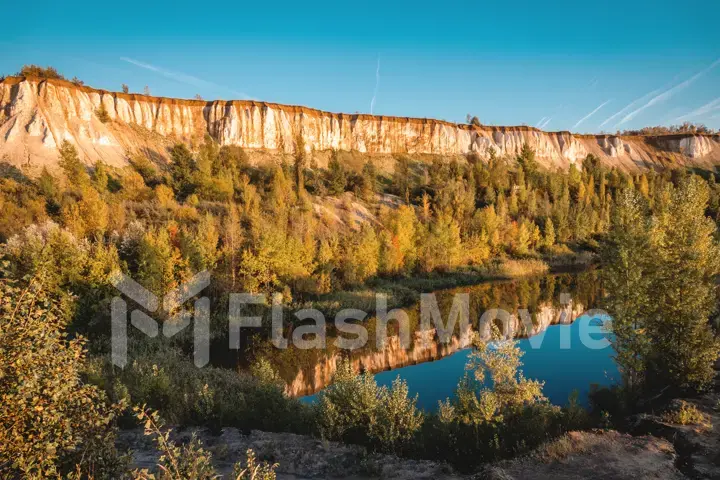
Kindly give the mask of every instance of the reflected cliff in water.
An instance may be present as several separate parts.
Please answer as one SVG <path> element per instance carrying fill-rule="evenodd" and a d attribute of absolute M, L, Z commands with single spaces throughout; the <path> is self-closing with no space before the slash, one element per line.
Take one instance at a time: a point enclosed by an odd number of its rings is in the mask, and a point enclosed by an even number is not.
<path fill-rule="evenodd" d="M 486 338 L 490 335 L 490 323 L 496 324 L 507 338 L 524 338 L 536 335 L 553 325 L 569 325 L 588 309 L 597 306 L 600 290 L 596 271 L 576 274 L 556 274 L 510 281 L 492 282 L 434 292 L 443 322 L 447 322 L 454 298 L 459 294 L 469 294 L 469 330 Z M 330 317 L 328 323 L 326 349 L 304 350 L 291 346 L 283 350 L 268 346 L 262 349 L 262 356 L 269 360 L 287 383 L 288 394 L 297 397 L 311 395 L 331 383 L 338 359 L 349 358 L 358 371 L 375 373 L 433 361 L 449 356 L 469 346 L 471 336 L 469 331 L 460 331 L 459 321 L 448 342 L 441 342 L 435 328 L 421 329 L 420 304 L 418 297 L 418 303 L 405 308 L 410 320 L 411 331 L 409 348 L 403 348 L 396 321 L 388 324 L 388 336 L 384 346 L 376 346 L 376 321 L 374 317 L 361 323 L 367 328 L 370 339 L 365 347 L 356 351 L 341 350 L 334 345 L 335 332 Z"/>

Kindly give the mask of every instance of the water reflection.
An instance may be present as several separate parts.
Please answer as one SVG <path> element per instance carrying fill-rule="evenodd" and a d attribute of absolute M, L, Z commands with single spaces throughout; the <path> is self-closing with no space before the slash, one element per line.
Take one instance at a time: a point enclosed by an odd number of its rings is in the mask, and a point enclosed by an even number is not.
<path fill-rule="evenodd" d="M 415 365 L 427 384 L 433 384 L 438 392 L 421 395 L 423 404 L 435 400 L 440 392 L 452 392 L 463 369 L 467 352 L 460 352 L 468 347 L 467 339 L 461 333 L 458 325 L 447 343 L 439 343 L 435 331 L 421 331 L 419 300 L 406 308 L 411 324 L 411 345 L 406 349 L 401 346 L 395 321 L 388 325 L 388 339 L 381 349 L 372 340 L 363 349 L 350 352 L 335 348 L 333 338 L 338 334 L 328 320 L 326 349 L 301 350 L 292 346 L 284 350 L 276 349 L 266 344 L 257 349 L 260 355 L 268 358 L 288 384 L 288 393 L 293 396 L 305 396 L 316 392 L 330 383 L 338 358 L 349 357 L 359 370 L 374 373 Z M 489 317 L 509 336 L 520 338 L 538 335 L 551 325 L 569 325 L 588 308 L 596 305 L 600 292 L 597 274 L 591 271 L 578 274 L 560 274 L 510 281 L 486 283 L 434 292 L 443 320 L 447 320 L 455 295 L 459 293 L 469 293 L 471 330 L 477 331 L 481 324 L 482 314 L 492 309 L 501 309 L 509 314 L 503 321 L 495 313 Z M 536 364 L 546 364 L 534 357 L 548 355 L 548 351 L 560 350 L 548 346 L 556 336 L 561 341 L 564 326 L 544 334 L 542 348 L 534 349 L 529 341 L 523 342 L 523 348 L 544 353 L 529 353 L 524 360 L 532 372 Z M 443 358 L 442 374 L 436 379 L 418 365 Z M 376 337 L 376 319 L 372 317 L 362 323 L 367 329 L 371 340 Z M 517 313 L 525 309 L 530 312 L 531 322 L 522 322 Z M 396 377 L 392 375 L 378 375 L 379 380 Z M 577 355 L 578 349 L 571 345 L 570 351 Z M 427 388 L 418 383 L 417 392 Z M 410 370 L 409 383 L 414 370 Z M 425 367 L 430 371 L 437 367 Z M 531 338 L 534 343 L 539 338 Z"/>

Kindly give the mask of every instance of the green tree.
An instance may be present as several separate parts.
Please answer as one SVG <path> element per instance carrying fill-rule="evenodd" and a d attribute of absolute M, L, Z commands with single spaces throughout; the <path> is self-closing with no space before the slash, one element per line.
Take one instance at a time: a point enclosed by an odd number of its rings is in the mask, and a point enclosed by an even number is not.
<path fill-rule="evenodd" d="M 339 161 L 337 156 L 337 152 L 334 151 L 332 156 L 328 164 L 328 171 L 327 175 L 328 191 L 329 195 L 339 195 L 345 192 L 347 184 L 347 173 L 342 165 Z"/>
<path fill-rule="evenodd" d="M 717 228 L 713 221 L 705 216 L 709 193 L 706 184 L 695 176 L 682 180 L 677 189 L 667 185 L 666 201 L 659 202 L 657 211 L 651 216 L 647 211 L 642 194 L 628 189 L 619 200 L 611 231 L 602 256 L 607 290 L 607 308 L 613 319 L 614 347 L 627 384 L 635 389 L 642 386 L 647 391 L 670 388 L 675 392 L 687 389 L 703 389 L 713 380 L 713 365 L 720 351 L 720 345 L 709 323 L 715 300 L 714 276 L 720 271 L 718 244 L 714 238 Z"/>
<path fill-rule="evenodd" d="M 635 395 L 643 385 L 650 347 L 649 339 L 647 335 L 647 322 L 654 308 L 652 294 L 653 269 L 654 258 L 651 249 L 647 206 L 641 197 L 633 191 L 625 191 L 618 200 L 618 204 L 612 219 L 612 227 L 601 251 L 601 255 L 603 283 L 608 294 L 604 301 L 605 307 L 612 317 L 613 347 L 616 353 L 615 359 L 623 376 L 624 383 Z"/>
<path fill-rule="evenodd" d="M 307 166 L 307 154 L 305 150 L 306 146 L 303 136 L 300 133 L 296 138 L 294 165 L 295 180 L 296 186 L 296 192 L 298 200 L 305 195 L 305 170 Z"/>
<path fill-rule="evenodd" d="M 361 175 L 362 180 L 362 184 L 360 193 L 361 197 L 367 201 L 372 201 L 377 189 L 377 170 L 372 160 L 368 160 L 363 167 Z"/>
<path fill-rule="evenodd" d="M 77 186 L 81 187 L 89 184 L 90 178 L 85 166 L 80 159 L 76 148 L 66 140 L 64 140 L 59 150 L 60 156 L 59 165 L 62 169 L 65 175 L 66 180 Z"/>
<path fill-rule="evenodd" d="M 459 224 L 450 216 L 446 214 L 441 214 L 432 220 L 430 224 L 420 232 L 419 249 L 419 265 L 425 272 L 429 272 L 439 268 L 448 269 L 457 266 L 459 260 L 461 256 L 461 240 Z"/>
<path fill-rule="evenodd" d="M 670 192 L 670 202 L 661 206 L 651 227 L 651 240 L 654 262 L 657 266 L 653 279 L 652 301 L 655 307 L 654 314 L 647 323 L 647 330 L 652 348 L 649 364 L 654 382 L 665 383 L 676 388 L 702 389 L 710 384 L 714 377 L 713 367 L 720 351 L 720 345 L 711 328 L 709 321 L 715 305 L 715 277 L 720 271 L 720 249 L 716 240 L 717 226 L 711 219 L 705 216 L 709 197 L 707 185 L 698 177 L 692 176 Z"/>
<path fill-rule="evenodd" d="M 179 199 L 183 199 L 195 192 L 197 187 L 196 182 L 196 178 L 197 166 L 192 154 L 184 144 L 177 144 L 171 148 L 170 153 L 172 164 L 170 165 L 171 185 Z"/>
<path fill-rule="evenodd" d="M 521 151 L 517 158 L 518 163 L 524 171 L 526 177 L 530 183 L 533 183 L 537 173 L 538 169 L 538 164 L 535 158 L 535 151 L 530 148 L 528 144 L 523 144 Z"/>
<path fill-rule="evenodd" d="M 157 230 L 152 230 L 145 233 L 138 245 L 137 272 L 138 279 L 143 286 L 158 296 L 162 296 L 177 286 L 185 271 L 185 265 L 180 252 L 171 242 L 167 229 L 162 228 Z"/>
<path fill-rule="evenodd" d="M 101 161 L 98 161 L 95 165 L 93 172 L 92 179 L 93 186 L 95 187 L 98 192 L 103 193 L 107 191 L 109 179 L 109 175 L 107 166 Z"/>
<path fill-rule="evenodd" d="M 49 79 L 58 79 L 63 80 L 66 78 L 56 70 L 53 66 L 42 67 L 38 65 L 31 64 L 29 65 L 24 65 L 21 69 L 17 74 L 17 76 L 33 77 L 37 77 Z"/>

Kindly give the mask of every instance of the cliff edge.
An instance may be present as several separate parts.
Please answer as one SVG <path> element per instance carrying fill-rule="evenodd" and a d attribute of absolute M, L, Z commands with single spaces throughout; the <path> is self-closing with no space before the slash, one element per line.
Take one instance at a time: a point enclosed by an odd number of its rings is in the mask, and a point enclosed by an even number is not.
<path fill-rule="evenodd" d="M 516 155 L 525 143 L 533 148 L 540 163 L 549 168 L 565 168 L 593 153 L 604 163 L 628 171 L 666 166 L 689 166 L 708 168 L 720 163 L 720 135 L 689 134 L 657 136 L 578 135 L 567 132 L 545 132 L 532 127 L 473 126 L 430 119 L 331 113 L 309 108 L 253 101 L 210 101 L 177 99 L 104 91 L 63 81 L 26 77 L 9 77 L 0 82 L 0 157 L 17 166 L 39 167 L 56 165 L 58 156 L 57 148 L 65 139 L 75 145 L 88 166 L 100 161 L 117 166 L 127 165 L 127 152 L 141 151 L 156 161 L 167 160 L 167 148 L 178 141 L 197 144 L 209 133 L 220 145 L 237 145 L 249 150 L 289 154 L 294 151 L 297 137 L 302 135 L 307 151 L 326 152 L 332 149 L 354 151 L 382 158 L 398 154 L 460 156 L 476 151 L 483 158 L 492 147 L 500 155 Z M 320 155 L 319 166 L 325 163 Z"/>

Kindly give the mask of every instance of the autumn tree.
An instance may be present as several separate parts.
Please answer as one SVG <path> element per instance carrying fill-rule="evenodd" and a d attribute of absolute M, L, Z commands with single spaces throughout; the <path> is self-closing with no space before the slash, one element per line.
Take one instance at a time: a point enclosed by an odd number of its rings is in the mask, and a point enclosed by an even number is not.
<path fill-rule="evenodd" d="M 394 274 L 412 271 L 417 261 L 416 232 L 418 221 L 413 207 L 404 205 L 396 210 L 386 211 L 383 220 L 386 230 L 383 235 L 382 256 L 382 270 L 388 274 Z"/>

